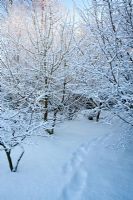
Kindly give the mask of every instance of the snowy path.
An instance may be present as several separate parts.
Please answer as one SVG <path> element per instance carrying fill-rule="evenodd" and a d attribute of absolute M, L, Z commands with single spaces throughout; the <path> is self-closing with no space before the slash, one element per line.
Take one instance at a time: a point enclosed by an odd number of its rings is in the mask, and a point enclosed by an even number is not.
<path fill-rule="evenodd" d="M 100 136 L 95 137 L 81 146 L 78 151 L 74 153 L 68 165 L 65 169 L 66 178 L 66 182 L 60 197 L 60 200 L 133 200 L 133 132 L 129 134 L 125 135 L 117 132 L 111 133 L 107 133 L 105 132 Z"/>
<path fill-rule="evenodd" d="M 71 121 L 63 124 L 57 128 L 55 136 L 48 138 L 39 138 L 34 139 L 35 146 L 31 145 L 26 145 L 26 152 L 19 169 L 19 172 L 15 174 L 9 172 L 5 158 L 5 155 L 1 153 L 0 156 L 0 200 L 133 200 L 133 188 L 132 184 L 133 176 L 133 143 L 128 143 L 131 141 L 131 137 L 126 137 L 118 132 L 116 132 L 116 128 L 109 125 L 104 125 L 99 123 L 84 121 L 86 120 L 78 120 L 73 122 Z"/>

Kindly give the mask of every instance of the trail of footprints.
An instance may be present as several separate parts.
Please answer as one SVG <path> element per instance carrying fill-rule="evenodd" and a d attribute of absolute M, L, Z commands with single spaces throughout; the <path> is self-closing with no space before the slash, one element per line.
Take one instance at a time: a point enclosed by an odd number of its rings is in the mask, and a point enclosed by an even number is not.
<path fill-rule="evenodd" d="M 60 200 L 80 200 L 82 199 L 82 195 L 85 185 L 86 187 L 87 177 L 88 175 L 86 170 L 84 168 L 84 162 L 85 158 L 89 151 L 94 150 L 92 149 L 100 145 L 100 147 L 104 146 L 109 138 L 109 133 L 106 134 L 104 134 L 101 136 L 93 138 L 91 141 L 81 145 L 79 149 L 75 152 L 74 152 L 70 161 L 64 168 L 64 174 L 66 174 L 67 183 L 65 185 L 62 191 L 62 193 L 60 197 Z"/>

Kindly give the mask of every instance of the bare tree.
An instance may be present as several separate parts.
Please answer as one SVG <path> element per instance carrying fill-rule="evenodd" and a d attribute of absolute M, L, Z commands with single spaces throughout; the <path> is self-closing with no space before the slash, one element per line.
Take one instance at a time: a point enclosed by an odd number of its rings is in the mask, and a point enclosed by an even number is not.
<path fill-rule="evenodd" d="M 132 37 L 133 33 L 132 24 L 133 20 L 132 5 L 133 7 L 132 1 L 109 1 L 111 0 L 101 1 L 93 0 L 85 4 L 85 10 L 81 11 L 82 17 L 84 21 L 84 27 L 86 27 L 86 42 L 91 37 L 92 42 L 87 42 L 89 47 L 93 42 L 93 46 L 95 49 L 89 57 L 89 64 L 94 65 L 96 70 L 95 77 L 97 76 L 97 81 L 99 76 L 103 82 L 102 88 L 95 90 L 99 96 L 107 96 L 104 98 L 100 99 L 106 101 L 106 105 L 118 116 L 129 124 L 133 125 L 133 114 L 132 107 L 133 103 L 132 100 L 133 96 L 132 87 L 133 82 L 132 69 L 132 41 L 133 43 Z M 113 110 L 108 103 L 108 102 L 112 101 Z M 100 94 L 103 93 L 103 95 Z"/>

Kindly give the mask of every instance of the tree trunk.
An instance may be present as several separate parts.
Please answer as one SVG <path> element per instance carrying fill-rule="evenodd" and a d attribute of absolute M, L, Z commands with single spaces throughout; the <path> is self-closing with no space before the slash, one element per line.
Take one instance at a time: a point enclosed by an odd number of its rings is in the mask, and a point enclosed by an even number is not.
<path fill-rule="evenodd" d="M 45 108 L 44 119 L 44 121 L 48 121 L 48 97 L 46 95 L 45 100 L 45 105 L 44 103 Z"/>
<path fill-rule="evenodd" d="M 11 170 L 12 173 L 13 171 L 13 164 L 11 156 L 11 150 L 7 151 L 9 150 L 5 150 L 8 162 L 10 170 Z"/>
<path fill-rule="evenodd" d="M 96 116 L 96 122 L 98 122 L 100 117 L 101 110 L 99 110 Z"/>
<path fill-rule="evenodd" d="M 13 172 L 16 172 L 18 168 L 18 166 L 24 154 L 24 150 L 22 150 L 22 152 L 19 157 L 17 161 L 16 165 L 13 170 Z"/>
<path fill-rule="evenodd" d="M 54 111 L 54 115 L 52 128 L 52 134 L 54 134 L 54 129 L 56 124 L 57 114 L 58 113 L 58 109 L 55 109 Z"/>
<path fill-rule="evenodd" d="M 47 94 L 45 95 L 44 104 L 45 111 L 44 116 L 44 121 L 48 121 L 48 102 L 49 104 L 48 99 L 48 95 Z M 47 92 L 48 88 L 48 79 L 49 78 L 45 77 L 45 92 Z"/>
<path fill-rule="evenodd" d="M 52 128 L 50 129 L 45 130 L 51 135 L 54 134 L 54 130 L 56 123 L 57 116 L 58 110 L 59 109 L 55 109 L 54 112 L 53 121 Z"/>

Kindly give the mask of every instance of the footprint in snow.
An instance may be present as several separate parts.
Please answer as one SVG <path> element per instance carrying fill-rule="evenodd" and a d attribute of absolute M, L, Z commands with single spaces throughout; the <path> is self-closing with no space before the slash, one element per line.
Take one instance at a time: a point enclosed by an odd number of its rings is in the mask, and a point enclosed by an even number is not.
<path fill-rule="evenodd" d="M 80 198 L 82 195 L 83 190 L 86 184 L 87 176 L 87 172 L 83 169 L 79 171 L 76 171 L 73 175 L 70 180 L 64 188 L 62 192 L 60 200 L 76 200 L 80 199 Z"/>

